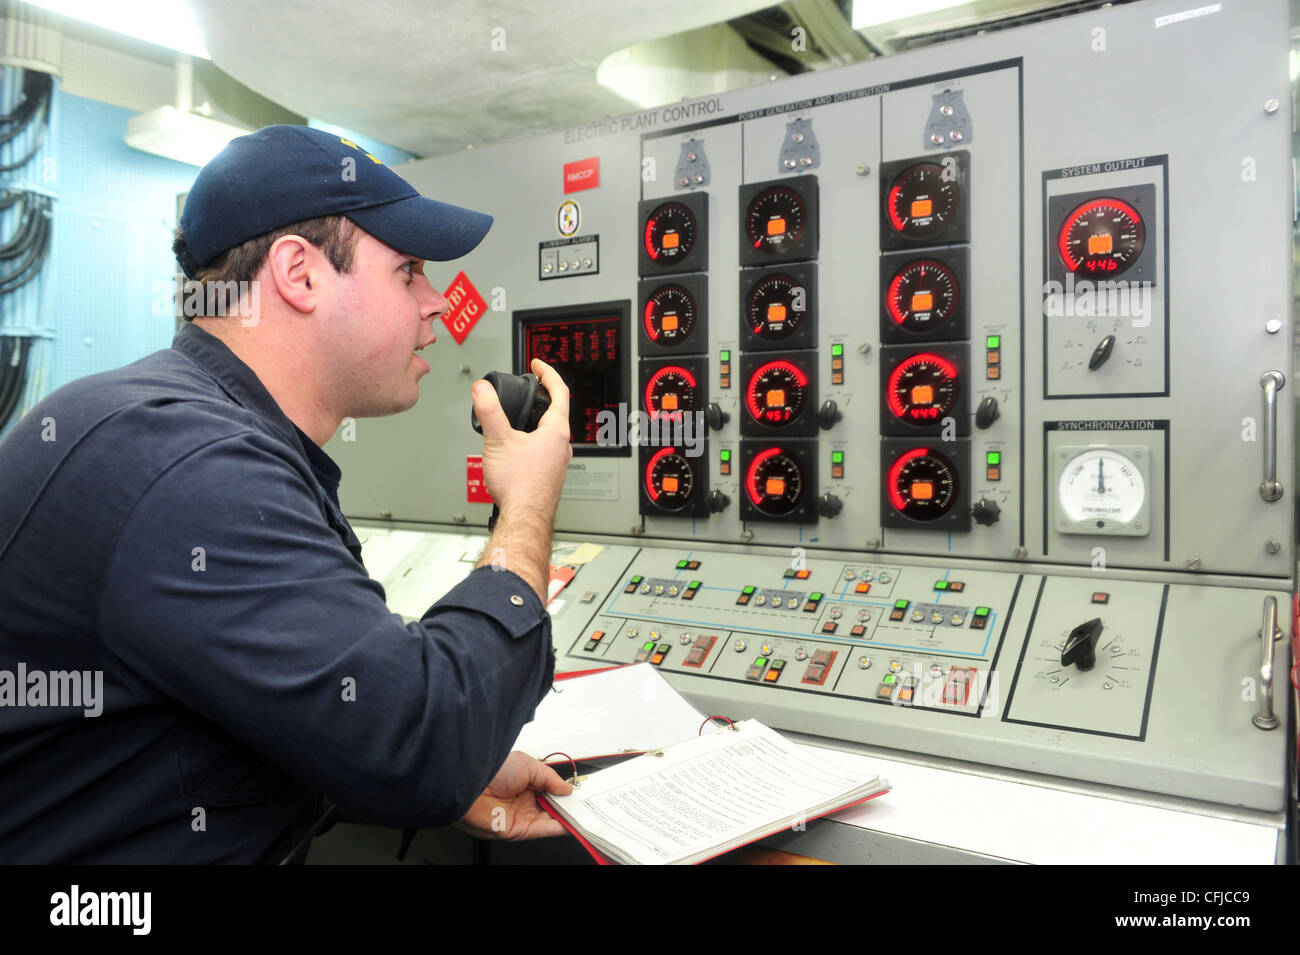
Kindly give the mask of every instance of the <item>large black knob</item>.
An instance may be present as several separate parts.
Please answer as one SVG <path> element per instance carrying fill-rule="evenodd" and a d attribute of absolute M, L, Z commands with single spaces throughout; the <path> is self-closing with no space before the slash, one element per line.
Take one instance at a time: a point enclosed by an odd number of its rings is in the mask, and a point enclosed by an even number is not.
<path fill-rule="evenodd" d="M 819 425 L 822 430 L 828 430 L 837 422 L 842 419 L 842 415 L 838 410 L 836 402 L 831 399 L 826 399 L 819 408 L 818 413 L 818 419 Z"/>
<path fill-rule="evenodd" d="M 817 509 L 821 517 L 832 518 L 838 515 L 842 510 L 842 502 L 838 497 L 827 491 L 817 499 Z"/>
<path fill-rule="evenodd" d="M 987 429 L 996 421 L 1000 414 L 997 399 L 992 396 L 987 396 L 980 402 L 975 415 L 975 425 L 982 430 Z"/>
<path fill-rule="evenodd" d="M 1105 336 L 1096 347 L 1089 360 L 1088 367 L 1090 371 L 1096 370 L 1107 361 L 1111 354 L 1115 343 L 1115 336 L 1112 334 Z"/>
<path fill-rule="evenodd" d="M 719 490 L 716 489 L 711 491 L 707 497 L 706 504 L 708 512 L 714 514 L 719 513 L 729 506 L 730 500 L 728 496 Z"/>
<path fill-rule="evenodd" d="M 730 415 L 722 410 L 720 405 L 716 402 L 710 402 L 706 411 L 706 417 L 709 429 L 715 431 L 720 431 L 725 423 L 730 420 Z"/>
<path fill-rule="evenodd" d="M 996 502 L 982 498 L 972 507 L 972 515 L 978 524 L 989 526 L 997 522 L 1000 516 L 1000 508 Z"/>
<path fill-rule="evenodd" d="M 1081 672 L 1089 670 L 1094 666 L 1096 658 L 1095 648 L 1103 628 L 1101 618 L 1095 618 L 1074 628 L 1066 639 L 1061 655 L 1061 666 L 1075 664 Z"/>

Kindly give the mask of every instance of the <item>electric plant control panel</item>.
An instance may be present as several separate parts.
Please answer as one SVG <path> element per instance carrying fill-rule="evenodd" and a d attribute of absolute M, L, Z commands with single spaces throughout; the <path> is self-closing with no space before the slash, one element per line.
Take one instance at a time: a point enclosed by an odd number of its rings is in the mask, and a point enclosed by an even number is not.
<path fill-rule="evenodd" d="M 597 539 L 621 555 L 582 567 L 572 587 L 595 595 L 554 613 L 560 668 L 647 662 L 712 712 L 734 713 L 829 737 L 1258 809 L 1282 806 L 1288 725 L 1271 733 L 1254 727 L 1269 596 L 1288 630 L 1295 561 L 1290 129 L 1285 2 L 1187 6 L 1158 0 L 1080 14 L 587 124 L 519 143 L 410 164 L 401 170 L 420 190 L 497 216 L 488 240 L 434 283 L 476 288 L 486 308 L 468 331 L 440 344 L 446 373 L 425 378 L 421 403 L 401 418 L 360 423 L 355 443 L 330 445 L 348 476 L 342 491 L 348 516 L 484 526 L 492 505 L 471 488 L 480 446 L 462 419 L 471 381 L 494 368 L 523 372 L 532 356 L 552 362 L 569 384 L 574 455 L 555 523 L 560 536 Z M 1270 689 L 1286 723 L 1283 640 Z M 1212 44 L 1216 70 L 1189 69 Z M 537 266 L 585 250 L 574 268 Z M 415 483 L 390 461 L 405 460 L 428 480 Z M 577 180 L 561 173 L 574 162 L 597 172 Z"/>

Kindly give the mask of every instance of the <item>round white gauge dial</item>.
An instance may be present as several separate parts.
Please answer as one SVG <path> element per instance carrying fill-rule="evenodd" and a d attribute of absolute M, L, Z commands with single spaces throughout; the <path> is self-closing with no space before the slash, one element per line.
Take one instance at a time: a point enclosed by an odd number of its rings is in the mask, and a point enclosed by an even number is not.
<path fill-rule="evenodd" d="M 1095 522 L 1098 528 L 1131 524 L 1141 512 L 1146 499 L 1146 482 L 1138 465 L 1125 454 L 1106 448 L 1089 448 L 1071 458 L 1061 470 L 1058 485 L 1058 504 L 1061 515 L 1073 522 Z"/>

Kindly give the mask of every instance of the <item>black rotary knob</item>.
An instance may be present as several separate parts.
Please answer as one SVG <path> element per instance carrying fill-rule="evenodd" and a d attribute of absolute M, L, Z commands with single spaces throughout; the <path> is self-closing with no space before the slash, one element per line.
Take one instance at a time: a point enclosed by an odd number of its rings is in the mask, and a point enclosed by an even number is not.
<path fill-rule="evenodd" d="M 838 410 L 836 402 L 831 399 L 826 399 L 820 406 L 818 410 L 818 419 L 819 425 L 822 430 L 828 430 L 837 422 L 842 419 L 842 415 Z"/>
<path fill-rule="evenodd" d="M 972 514 L 976 522 L 982 525 L 990 526 L 997 522 L 1000 516 L 1000 508 L 996 502 L 982 498 L 972 507 Z"/>
<path fill-rule="evenodd" d="M 719 513 L 727 508 L 730 504 L 730 500 L 728 496 L 720 490 L 713 489 L 707 497 L 706 505 L 709 513 Z"/>
<path fill-rule="evenodd" d="M 987 396 L 980 402 L 975 415 L 975 423 L 977 428 L 984 430 L 988 428 L 996 421 L 1000 414 L 997 399 L 992 396 Z"/>
<path fill-rule="evenodd" d="M 832 518 L 838 515 L 842 510 L 843 505 L 840 499 L 829 492 L 826 492 L 817 499 L 817 509 L 821 517 Z"/>
<path fill-rule="evenodd" d="M 1095 665 L 1096 656 L 1095 648 L 1103 628 L 1101 618 L 1095 618 L 1074 628 L 1066 639 L 1061 655 L 1061 666 L 1075 664 L 1081 672 L 1089 670 Z"/>
<path fill-rule="evenodd" d="M 706 413 L 706 417 L 709 429 L 715 431 L 720 431 L 725 423 L 730 420 L 730 415 L 722 410 L 721 406 L 716 402 L 710 402 L 707 407 Z"/>

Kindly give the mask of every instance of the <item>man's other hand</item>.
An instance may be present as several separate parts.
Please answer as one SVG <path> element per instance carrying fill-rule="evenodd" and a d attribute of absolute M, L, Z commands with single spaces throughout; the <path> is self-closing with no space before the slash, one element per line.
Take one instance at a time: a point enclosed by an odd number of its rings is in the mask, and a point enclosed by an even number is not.
<path fill-rule="evenodd" d="M 493 780 L 456 827 L 476 837 L 514 841 L 561 835 L 565 833 L 564 828 L 541 808 L 536 797 L 537 792 L 566 795 L 572 792 L 572 786 L 545 764 L 520 751 L 512 751 Z"/>

